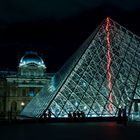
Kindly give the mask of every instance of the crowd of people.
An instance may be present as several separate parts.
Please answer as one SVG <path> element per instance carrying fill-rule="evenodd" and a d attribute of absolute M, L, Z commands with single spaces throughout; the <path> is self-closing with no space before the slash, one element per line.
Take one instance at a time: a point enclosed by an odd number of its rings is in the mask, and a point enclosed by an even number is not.
<path fill-rule="evenodd" d="M 46 109 L 40 117 L 42 119 L 44 119 L 51 118 L 51 114 L 52 114 L 50 110 L 49 109 L 46 113 Z"/>
<path fill-rule="evenodd" d="M 85 118 L 85 113 L 82 111 L 75 111 L 71 113 L 70 111 L 68 114 L 68 118 Z"/>
<path fill-rule="evenodd" d="M 87 117 L 86 116 L 84 112 L 82 111 L 73 111 L 75 112 L 70 112 L 66 115 L 68 115 L 68 119 L 73 120 L 84 120 L 82 119 Z M 127 122 L 127 118 L 126 107 L 122 108 L 119 108 L 118 111 L 118 117 L 117 121 L 118 123 L 122 123 L 126 124 Z M 50 119 L 52 116 L 52 112 L 49 110 L 46 111 L 46 109 L 40 117 L 42 119 Z"/>
<path fill-rule="evenodd" d="M 82 111 L 75 111 L 73 112 L 69 112 L 68 114 L 68 118 L 70 119 L 74 118 L 72 119 L 79 118 L 85 118 L 85 113 Z M 43 119 L 51 118 L 52 112 L 49 110 L 45 111 L 44 111 L 42 115 L 41 114 L 40 118 Z"/>

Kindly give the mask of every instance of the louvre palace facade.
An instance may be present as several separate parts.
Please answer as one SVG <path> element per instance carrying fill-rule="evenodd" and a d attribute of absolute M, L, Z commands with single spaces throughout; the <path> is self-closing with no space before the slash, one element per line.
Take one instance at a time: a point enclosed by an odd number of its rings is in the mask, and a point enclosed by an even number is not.
<path fill-rule="evenodd" d="M 23 109 L 30 101 L 33 97 L 37 95 L 44 85 L 48 84 L 52 76 L 52 74 L 50 74 L 46 73 L 46 67 L 43 60 L 42 59 L 36 52 L 31 52 L 26 52 L 24 56 L 20 59 L 20 61 L 18 65 L 18 70 L 16 71 L 0 71 L 0 110 L 1 116 L 8 116 L 8 113 L 11 112 L 12 114 L 12 116 L 18 116 Z"/>

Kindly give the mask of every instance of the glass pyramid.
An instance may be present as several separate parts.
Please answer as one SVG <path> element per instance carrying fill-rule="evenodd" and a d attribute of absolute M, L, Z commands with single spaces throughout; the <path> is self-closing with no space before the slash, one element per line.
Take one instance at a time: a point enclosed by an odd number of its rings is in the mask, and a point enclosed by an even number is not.
<path fill-rule="evenodd" d="M 75 53 L 61 69 L 56 73 L 52 80 L 50 84 L 46 84 L 46 86 L 42 89 L 38 95 L 33 98 L 31 102 L 27 105 L 21 113 L 23 115 L 33 117 L 39 117 L 44 110 L 50 110 L 52 113 L 52 117 L 67 117 L 69 112 L 79 111 L 83 111 L 87 117 L 106 117 L 117 116 L 119 107 L 127 106 L 127 113 L 131 113 L 129 107 L 133 99 L 140 99 L 140 38 L 117 23 L 110 18 L 106 18 L 84 43 Z"/>

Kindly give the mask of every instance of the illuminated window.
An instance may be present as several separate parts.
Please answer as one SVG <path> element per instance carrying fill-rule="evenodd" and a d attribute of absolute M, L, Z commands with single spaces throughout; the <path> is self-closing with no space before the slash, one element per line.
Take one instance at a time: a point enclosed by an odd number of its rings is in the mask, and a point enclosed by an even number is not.
<path fill-rule="evenodd" d="M 35 96 L 34 88 L 29 88 L 29 91 L 28 96 L 32 97 Z"/>

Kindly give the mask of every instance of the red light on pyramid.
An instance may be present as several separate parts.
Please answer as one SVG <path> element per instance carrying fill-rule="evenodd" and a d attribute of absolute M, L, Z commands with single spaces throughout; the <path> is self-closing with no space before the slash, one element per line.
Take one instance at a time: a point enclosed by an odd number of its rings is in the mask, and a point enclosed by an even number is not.
<path fill-rule="evenodd" d="M 106 35 L 107 47 L 107 68 L 108 82 L 109 96 L 109 102 L 110 100 L 109 107 L 109 111 L 112 112 L 112 75 L 110 67 L 111 63 L 111 52 L 110 37 L 110 28 L 111 24 L 110 26 L 110 20 L 108 16 L 106 19 L 106 27 L 105 28 L 107 36 Z"/>

